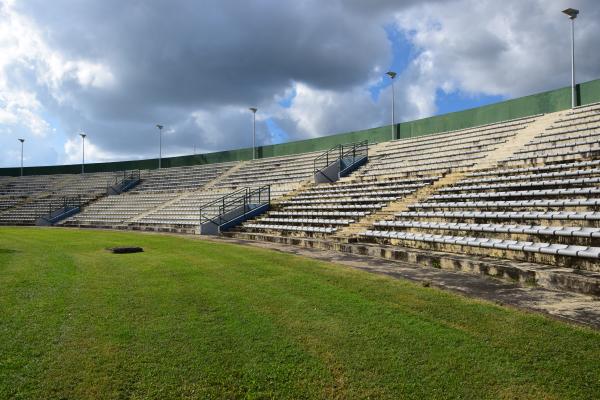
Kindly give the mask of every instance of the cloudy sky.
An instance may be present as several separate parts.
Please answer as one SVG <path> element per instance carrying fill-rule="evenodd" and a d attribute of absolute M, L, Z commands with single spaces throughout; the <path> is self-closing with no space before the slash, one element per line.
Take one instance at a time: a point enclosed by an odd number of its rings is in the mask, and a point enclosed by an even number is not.
<path fill-rule="evenodd" d="M 260 144 L 278 143 L 389 124 L 390 84 L 384 72 L 396 70 L 397 120 L 410 120 L 570 85 L 570 24 L 561 10 L 570 6 L 582 10 L 576 24 L 578 82 L 600 78 L 600 3 L 596 0 L 449 0 L 445 1 L 373 0 L 0 0 L 0 167 L 20 165 L 20 137 L 25 138 L 25 165 L 77 164 L 81 159 L 81 130 L 87 132 L 86 161 L 103 161 L 156 157 L 158 152 L 157 122 L 163 124 L 163 156 L 213 151 L 252 146 L 250 106 L 257 106 L 257 139 Z"/>

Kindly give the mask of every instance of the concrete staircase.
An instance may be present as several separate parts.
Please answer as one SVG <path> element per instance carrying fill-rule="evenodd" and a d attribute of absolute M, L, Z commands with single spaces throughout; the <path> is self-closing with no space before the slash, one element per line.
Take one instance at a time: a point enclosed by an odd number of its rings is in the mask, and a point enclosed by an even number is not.
<path fill-rule="evenodd" d="M 510 157 L 525 146 L 529 142 L 535 138 L 539 134 L 543 132 L 559 119 L 565 112 L 556 112 L 538 116 L 535 121 L 522 130 L 516 135 L 494 151 L 490 152 L 486 157 L 479 161 L 476 165 L 472 167 L 472 171 L 476 171 L 492 169 L 496 167 L 500 161 L 504 160 Z"/>
<path fill-rule="evenodd" d="M 465 176 L 465 172 L 461 171 L 449 173 L 432 184 L 419 189 L 415 192 L 397 201 L 392 202 L 377 212 L 371 214 L 357 222 L 341 229 L 336 232 L 333 237 L 340 239 L 348 239 L 355 236 L 360 232 L 371 226 L 376 221 L 393 218 L 395 213 L 406 211 L 411 204 L 424 200 L 435 193 L 440 189 L 451 185 L 459 181 Z"/>
<path fill-rule="evenodd" d="M 246 163 L 246 161 L 240 161 L 223 173 L 218 175 L 217 177 L 208 182 L 201 188 L 196 191 L 204 191 L 216 187 L 223 181 L 230 176 L 242 168 Z"/>

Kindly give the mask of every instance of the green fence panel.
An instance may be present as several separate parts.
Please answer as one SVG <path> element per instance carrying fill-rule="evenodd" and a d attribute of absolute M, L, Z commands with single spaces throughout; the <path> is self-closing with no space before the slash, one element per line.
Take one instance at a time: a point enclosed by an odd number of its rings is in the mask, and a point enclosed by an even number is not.
<path fill-rule="evenodd" d="M 471 109 L 396 124 L 395 138 L 406 138 L 466 128 L 567 109 L 571 107 L 571 87 L 566 87 Z M 372 143 L 390 140 L 392 136 L 391 125 L 285 143 L 257 147 L 257 157 L 261 158 L 290 155 L 315 151 L 324 151 L 338 144 L 368 140 Z M 162 158 L 162 164 L 164 168 L 184 166 L 239 161 L 252 159 L 252 148 L 245 148 L 202 154 Z M 154 169 L 158 167 L 158 159 L 146 159 L 103 163 L 90 163 L 85 166 L 85 172 L 105 172 L 138 169 Z M 578 84 L 576 90 L 578 104 L 583 105 L 600 102 L 600 79 Z M 24 167 L 24 175 L 71 174 L 81 173 L 81 164 L 72 165 Z M 20 176 L 20 167 L 0 168 L 0 176 Z"/>

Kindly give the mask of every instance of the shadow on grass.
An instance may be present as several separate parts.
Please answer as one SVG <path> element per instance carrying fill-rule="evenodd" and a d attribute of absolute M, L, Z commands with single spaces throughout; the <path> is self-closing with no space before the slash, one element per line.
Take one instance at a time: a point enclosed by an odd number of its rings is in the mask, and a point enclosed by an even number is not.
<path fill-rule="evenodd" d="M 17 250 L 9 249 L 4 249 L 0 248 L 0 254 L 10 254 L 19 252 Z"/>

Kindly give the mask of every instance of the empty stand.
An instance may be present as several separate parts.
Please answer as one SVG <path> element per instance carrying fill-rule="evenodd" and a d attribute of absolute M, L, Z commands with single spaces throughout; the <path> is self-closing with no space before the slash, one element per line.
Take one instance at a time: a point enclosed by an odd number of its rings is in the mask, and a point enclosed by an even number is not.
<path fill-rule="evenodd" d="M 287 156 L 265 158 L 245 162 L 242 167 L 220 182 L 220 186 L 226 188 L 234 188 L 267 185 L 287 185 L 291 188 L 296 187 L 302 182 L 313 177 L 314 158 L 321 154 L 321 152 L 313 152 Z"/>
<path fill-rule="evenodd" d="M 600 139 L 600 133 L 597 129 L 598 106 L 591 106 L 567 112 L 549 127 L 541 132 L 512 155 L 501 161 L 497 167 L 471 173 L 455 185 L 438 190 L 424 201 L 411 204 L 406 211 L 396 213 L 393 219 L 376 221 L 371 228 L 363 232 L 361 236 L 386 242 L 421 248 L 501 257 L 578 268 L 599 273 L 600 241 L 599 207 L 600 203 L 600 170 L 595 147 L 588 138 Z"/>
<path fill-rule="evenodd" d="M 567 267 L 587 280 L 591 287 L 600 287 L 600 140 L 600 104 L 557 113 L 524 118 L 453 131 L 380 143 L 369 147 L 369 161 L 350 175 L 332 183 L 313 184 L 319 152 L 274 157 L 247 161 L 141 171 L 141 183 L 129 192 L 113 196 L 103 196 L 112 174 L 61 175 L 0 178 L 0 224 L 30 224 L 60 196 L 82 196 L 87 204 L 80 213 L 63 221 L 64 226 L 122 228 L 196 233 L 200 222 L 200 207 L 208 220 L 220 212 L 216 204 L 211 209 L 211 202 L 242 188 L 270 185 L 271 211 L 244 223 L 233 235 L 269 240 L 273 238 L 305 238 L 342 243 L 364 242 L 370 245 L 470 255 L 477 257 L 515 260 L 555 268 Z M 567 280 L 576 281 L 567 273 Z"/>
<path fill-rule="evenodd" d="M 32 176 L 13 178 L 6 184 L 0 188 L 0 202 L 6 205 L 5 210 L 0 212 L 0 225 L 31 225 L 35 224 L 36 219 L 50 212 L 53 204 L 59 203 L 64 197 L 80 197 L 83 204 L 91 202 L 105 194 L 107 183 L 114 173 L 95 173 L 93 174 Z"/>
<path fill-rule="evenodd" d="M 423 136 L 415 138 L 398 140 L 382 143 L 378 150 L 370 155 L 370 160 L 367 166 L 363 167 L 361 175 L 367 177 L 388 176 L 406 176 L 444 174 L 452 170 L 466 169 L 475 165 L 489 153 L 508 141 L 533 122 L 535 118 L 526 118 L 461 130 Z"/>
<path fill-rule="evenodd" d="M 412 139 L 407 139 L 381 143 L 375 146 L 367 164 L 351 177 L 331 184 L 318 185 L 284 201 L 275 203 L 274 210 L 269 212 L 266 217 L 261 218 L 244 225 L 245 231 L 287 235 L 327 235 L 339 232 L 366 217 L 387 207 L 390 203 L 398 201 L 435 182 L 443 176 L 454 170 L 460 170 L 473 165 L 503 143 L 516 134 L 535 119 L 529 118 Z"/>
<path fill-rule="evenodd" d="M 290 232 L 330 234 L 336 232 L 340 227 L 349 225 L 394 201 L 414 191 L 435 181 L 438 177 L 433 176 L 428 178 L 402 179 L 393 179 L 377 182 L 341 182 L 317 185 L 287 200 L 276 202 L 275 211 L 271 211 L 264 217 L 243 226 L 249 230 L 278 231 L 284 234 Z"/>
<path fill-rule="evenodd" d="M 105 197 L 89 205 L 80 213 L 62 222 L 62 226 L 93 227 L 121 227 L 128 221 L 147 211 L 152 209 L 174 198 L 176 195 L 172 193 L 152 192 L 146 193 L 126 193 L 119 195 Z"/>
<path fill-rule="evenodd" d="M 174 192 L 191 191 L 199 189 L 209 182 L 236 164 L 234 163 L 222 163 L 218 164 L 209 164 L 194 166 L 177 167 L 152 170 L 143 170 L 141 176 L 142 182 L 131 191 L 134 192 Z"/>

